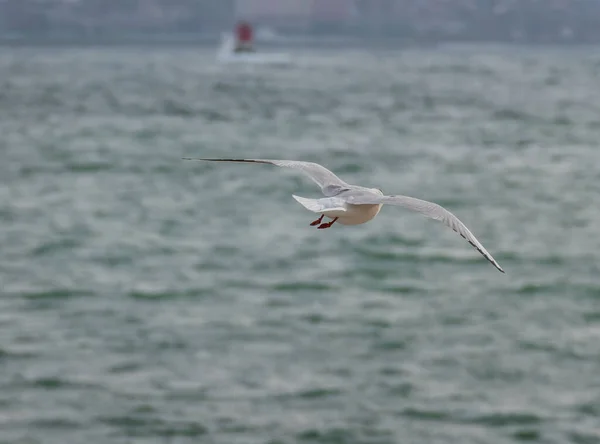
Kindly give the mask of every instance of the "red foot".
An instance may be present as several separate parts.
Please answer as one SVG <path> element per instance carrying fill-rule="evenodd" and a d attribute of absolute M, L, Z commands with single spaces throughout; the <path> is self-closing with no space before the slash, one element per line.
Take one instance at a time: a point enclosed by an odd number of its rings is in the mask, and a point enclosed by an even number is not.
<path fill-rule="evenodd" d="M 325 215 L 321 215 L 319 219 L 316 220 L 311 223 L 310 222 L 310 226 L 314 226 L 319 224 L 321 223 L 324 216 Z"/>
<path fill-rule="evenodd" d="M 328 228 L 332 226 L 334 222 L 338 220 L 338 216 L 331 221 L 327 223 L 323 223 L 316 228 L 321 229 L 323 229 Z"/>

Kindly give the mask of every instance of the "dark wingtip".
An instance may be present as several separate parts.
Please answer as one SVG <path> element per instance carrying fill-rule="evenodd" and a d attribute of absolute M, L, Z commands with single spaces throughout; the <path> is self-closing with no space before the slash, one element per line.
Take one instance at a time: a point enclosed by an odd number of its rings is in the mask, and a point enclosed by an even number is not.
<path fill-rule="evenodd" d="M 494 265 L 497 270 L 504 274 L 505 274 L 505 272 L 503 268 L 501 267 L 500 266 L 497 262 L 493 261 L 495 262 L 489 261 Z"/>

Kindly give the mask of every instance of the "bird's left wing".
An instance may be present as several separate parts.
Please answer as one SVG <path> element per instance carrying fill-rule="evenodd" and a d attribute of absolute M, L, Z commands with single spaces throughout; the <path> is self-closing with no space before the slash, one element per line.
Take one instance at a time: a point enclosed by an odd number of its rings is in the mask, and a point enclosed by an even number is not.
<path fill-rule="evenodd" d="M 207 161 L 218 162 L 229 162 L 256 163 L 267 164 L 299 170 L 308 176 L 320 187 L 323 194 L 329 197 L 337 195 L 342 191 L 352 188 L 352 186 L 343 181 L 332 172 L 323 166 L 316 163 L 310 162 L 287 160 L 255 159 L 231 159 L 197 158 L 182 158 L 185 160 Z"/>

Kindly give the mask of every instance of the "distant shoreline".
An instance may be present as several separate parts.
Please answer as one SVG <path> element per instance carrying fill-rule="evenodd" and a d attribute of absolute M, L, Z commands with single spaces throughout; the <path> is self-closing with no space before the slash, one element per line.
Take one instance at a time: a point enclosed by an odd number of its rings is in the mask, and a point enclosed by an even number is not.
<path fill-rule="evenodd" d="M 187 35 L 167 34 L 161 35 L 149 34 L 141 35 L 119 35 L 87 37 L 83 36 L 30 36 L 18 37 L 0 36 L 0 46 L 113 46 L 134 45 L 147 46 L 190 45 L 204 47 L 217 47 L 220 42 L 220 37 L 215 35 Z M 435 45 L 435 42 L 421 42 L 404 38 L 366 38 L 351 36 L 288 36 L 277 39 L 267 40 L 257 39 L 256 43 L 258 47 L 333 47 L 375 46 L 380 47 L 386 47 Z"/>
<path fill-rule="evenodd" d="M 495 39 L 426 39 L 391 37 L 380 36 L 376 37 L 330 35 L 328 36 L 287 36 L 270 40 L 257 40 L 257 46 L 262 47 L 290 47 L 309 48 L 317 46 L 321 48 L 352 47 L 365 47 L 384 48 L 425 47 L 473 45 L 531 46 L 577 47 L 582 46 L 592 46 L 600 44 L 600 42 L 572 41 L 550 41 L 546 42 L 528 41 L 519 41 Z M 204 47 L 216 47 L 219 43 L 219 36 L 212 34 L 208 35 L 198 34 L 115 34 L 100 36 L 84 36 L 70 35 L 56 36 L 30 35 L 22 36 L 0 35 L 0 46 L 38 47 L 69 46 L 86 47 L 109 46 L 125 46 L 129 45 L 146 46 L 190 45 Z"/>

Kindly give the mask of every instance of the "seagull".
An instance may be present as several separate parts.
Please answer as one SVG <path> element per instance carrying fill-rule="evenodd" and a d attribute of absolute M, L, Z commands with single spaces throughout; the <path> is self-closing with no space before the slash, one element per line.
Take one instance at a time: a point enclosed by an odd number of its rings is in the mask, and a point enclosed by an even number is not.
<path fill-rule="evenodd" d="M 385 195 L 381 189 L 363 187 L 346 183 L 329 170 L 321 165 L 313 162 L 286 160 L 249 159 L 201 158 L 181 158 L 196 161 L 250 163 L 268 164 L 300 171 L 305 174 L 317 184 L 325 197 L 318 199 L 312 199 L 291 195 L 294 199 L 307 209 L 321 216 L 309 224 L 320 229 L 328 229 L 336 222 L 343 225 L 354 225 L 363 224 L 373 219 L 379 212 L 383 204 L 400 206 L 417 212 L 429 218 L 440 221 L 460 235 L 502 273 L 506 273 L 492 256 L 461 221 L 454 214 L 437 204 L 411 197 L 400 195 Z M 328 222 L 322 222 L 324 217 L 332 220 Z"/>

